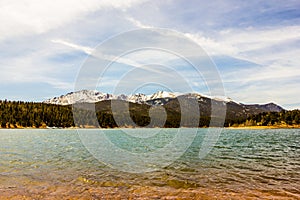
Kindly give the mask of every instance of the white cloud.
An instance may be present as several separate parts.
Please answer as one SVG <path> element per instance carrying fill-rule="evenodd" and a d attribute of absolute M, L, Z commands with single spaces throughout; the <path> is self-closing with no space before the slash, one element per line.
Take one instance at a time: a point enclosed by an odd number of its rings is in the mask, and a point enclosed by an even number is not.
<path fill-rule="evenodd" d="M 210 55 L 219 55 L 217 54 L 232 56 L 238 58 L 240 58 L 261 64 L 263 64 L 267 61 L 265 55 L 262 57 L 260 57 L 262 51 L 264 51 L 264 48 L 271 47 L 285 42 L 289 42 L 295 40 L 300 40 L 300 26 L 289 26 L 287 27 L 277 27 L 270 29 L 263 29 L 258 30 L 254 29 L 241 29 L 221 30 L 214 38 L 206 37 L 201 34 L 193 33 L 184 33 L 187 37 L 193 40 L 203 47 Z M 287 49 L 288 52 L 292 49 Z M 274 50 L 271 54 L 274 55 Z"/>
<path fill-rule="evenodd" d="M 96 58 L 101 60 L 102 59 L 106 60 L 113 63 L 114 62 L 131 66 L 145 70 L 157 73 L 159 74 L 164 72 L 157 69 L 157 68 L 150 67 L 148 66 L 152 64 L 161 65 L 167 65 L 168 61 L 178 59 L 175 55 L 162 51 L 148 49 L 144 49 L 137 51 L 132 52 L 121 56 L 120 55 L 116 55 L 104 54 L 96 48 L 97 49 L 94 49 L 90 47 L 80 45 L 70 42 L 69 42 L 59 39 L 55 40 L 50 40 L 54 43 L 56 43 L 64 45 L 83 52 Z"/>
<path fill-rule="evenodd" d="M 246 84 L 244 83 L 252 84 L 256 82 L 265 82 L 269 80 L 275 80 L 290 79 L 292 80 L 293 78 L 300 77 L 300 68 L 290 67 L 279 65 L 275 65 L 275 64 L 267 67 L 263 67 L 261 66 L 253 68 L 247 69 L 248 68 L 237 70 L 239 71 L 227 73 L 223 75 L 223 80 L 224 82 L 233 83 L 235 82 L 241 84 Z M 236 77 L 233 80 L 232 77 Z"/>
<path fill-rule="evenodd" d="M 143 23 L 138 20 L 135 19 L 131 17 L 127 17 L 128 22 L 129 21 L 134 25 L 139 28 L 155 28 L 152 26 L 143 24 Z"/>
<path fill-rule="evenodd" d="M 295 60 L 297 57 L 291 57 L 291 51 L 299 51 L 297 47 L 289 47 L 285 52 L 276 50 L 266 50 L 266 48 L 272 48 L 273 46 L 288 42 L 300 40 L 300 26 L 286 26 L 284 27 L 280 27 L 260 29 L 249 28 L 245 29 L 228 29 L 220 30 L 219 33 L 215 34 L 212 36 L 206 36 L 202 33 L 193 33 L 187 32 L 183 33 L 186 37 L 192 40 L 197 43 L 207 51 L 209 55 L 225 55 L 263 65 L 271 64 L 269 62 L 274 60 L 275 53 L 277 57 L 275 60 Z M 143 23 L 137 20 L 132 17 L 129 17 L 126 19 L 133 23 L 136 27 L 141 28 L 151 28 L 155 27 Z"/>
<path fill-rule="evenodd" d="M 193 40 L 211 55 L 215 56 L 222 55 L 249 61 L 258 65 L 246 70 L 247 65 L 225 69 L 221 75 L 224 79 L 229 95 L 245 102 L 258 102 L 274 100 L 281 104 L 294 103 L 299 97 L 297 89 L 299 88 L 299 68 L 300 64 L 299 55 L 300 27 L 296 20 L 281 19 L 280 12 L 296 8 L 298 3 L 287 2 L 283 5 L 275 2 L 268 3 L 256 2 L 238 4 L 234 5 L 229 1 L 203 3 L 196 1 L 192 1 L 188 4 L 183 1 L 148 1 L 147 5 L 142 4 L 147 0 L 88 0 L 84 1 L 74 0 L 0 0 L 0 8 L 0 45 L 2 53 L 0 63 L 1 70 L 0 79 L 1 83 L 8 82 L 20 83 L 24 82 L 47 83 L 56 88 L 62 88 L 69 89 L 72 85 L 72 73 L 77 71 L 80 63 L 72 57 L 68 57 L 69 53 L 77 55 L 78 51 L 91 55 L 94 45 L 110 36 L 134 28 L 170 27 L 180 31 L 187 37 Z M 167 57 L 144 52 L 144 53 L 128 55 L 117 61 L 127 65 L 142 67 L 145 62 L 154 62 L 163 60 L 167 62 Z M 117 57 L 110 52 L 96 55 L 112 62 Z M 50 58 L 60 57 L 63 61 L 53 64 Z M 275 79 L 281 88 L 273 88 Z M 268 12 L 261 10 L 268 4 Z M 255 21 L 263 15 L 262 22 Z M 244 90 L 240 91 L 239 85 L 243 85 Z M 295 83 L 288 86 L 288 80 Z M 266 93 L 270 94 L 268 98 L 263 97 Z M 261 87 L 262 83 L 265 83 L 265 87 Z M 70 74 L 66 79 L 66 74 Z"/>
<path fill-rule="evenodd" d="M 1 10 L 0 15 L 0 41 L 7 38 L 15 36 L 31 34 L 39 34 L 57 28 L 62 28 L 65 24 L 76 21 L 76 20 L 85 16 L 86 15 L 101 9 L 109 9 L 111 8 L 121 10 L 125 10 L 135 5 L 142 3 L 144 1 L 136 0 L 87 0 L 83 1 L 77 0 L 23 0 L 22 1 L 16 0 L 2 0 L 0 3 Z"/>
<path fill-rule="evenodd" d="M 286 27 L 278 27 L 262 30 L 251 29 L 247 30 L 239 29 L 222 31 L 212 38 L 203 36 L 202 34 L 185 33 L 185 35 L 199 44 L 211 55 L 225 55 L 254 63 L 259 66 L 247 68 L 240 67 L 230 72 L 225 71 L 224 74 L 221 74 L 225 85 L 227 95 L 236 100 L 246 103 L 260 103 L 275 102 L 283 105 L 299 103 L 299 96 L 298 92 L 300 85 L 300 59 L 299 61 L 300 50 L 297 44 L 300 40 L 300 26 L 290 26 Z M 291 109 L 296 107 L 287 106 Z"/>
<path fill-rule="evenodd" d="M 231 45 L 222 44 L 222 43 L 215 40 L 215 39 L 203 36 L 201 34 L 189 33 L 184 33 L 185 36 L 197 43 L 202 47 L 211 55 L 235 55 L 238 51 L 239 50 L 235 47 Z"/>
<path fill-rule="evenodd" d="M 79 45 L 62 40 L 58 39 L 56 40 L 51 40 L 51 42 L 61 44 L 72 48 L 78 50 L 82 51 L 87 54 L 90 55 L 92 54 L 93 48 L 88 47 L 80 45 Z"/>
<path fill-rule="evenodd" d="M 1 66 L 0 83 L 4 84 L 11 83 L 17 83 L 21 84 L 26 83 L 45 83 L 51 85 L 55 88 L 64 89 L 68 89 L 68 90 L 72 89 L 73 84 L 69 81 L 61 79 L 61 75 L 57 76 L 62 69 L 63 66 L 59 65 L 58 66 L 54 66 L 47 64 L 43 63 L 43 61 L 39 59 L 41 54 L 35 53 L 25 56 L 24 56 L 13 59 L 9 59 L 9 61 L 2 61 Z"/>

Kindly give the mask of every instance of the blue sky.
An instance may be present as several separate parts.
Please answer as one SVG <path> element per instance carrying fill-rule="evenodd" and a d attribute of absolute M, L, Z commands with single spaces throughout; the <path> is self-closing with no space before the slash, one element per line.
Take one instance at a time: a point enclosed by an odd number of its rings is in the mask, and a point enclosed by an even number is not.
<path fill-rule="evenodd" d="M 201 46 L 208 54 L 216 64 L 223 82 L 226 95 L 237 101 L 248 103 L 260 103 L 275 102 L 289 109 L 300 108 L 299 90 L 300 86 L 300 1 L 231 1 L 227 0 L 207 1 L 194 1 L 168 0 L 164 1 L 130 0 L 104 0 L 100 1 L 92 0 L 81 1 L 73 0 L 40 0 L 2 0 L 0 4 L 0 71 L 0 99 L 35 101 L 42 101 L 48 98 L 61 95 L 74 90 L 74 83 L 82 65 L 95 47 L 112 36 L 127 31 L 139 28 L 166 28 L 178 31 Z M 117 80 L 119 76 L 111 74 L 100 89 L 104 92 L 110 92 L 109 84 Z M 124 66 L 116 64 L 115 69 L 122 71 Z M 207 91 L 199 87 L 197 91 L 205 94 Z M 189 73 L 188 69 L 182 68 L 182 73 Z"/>

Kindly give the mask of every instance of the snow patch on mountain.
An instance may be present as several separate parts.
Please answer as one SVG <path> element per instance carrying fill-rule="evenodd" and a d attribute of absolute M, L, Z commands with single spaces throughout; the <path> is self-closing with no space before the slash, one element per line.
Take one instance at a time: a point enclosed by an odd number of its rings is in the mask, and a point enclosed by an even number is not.
<path fill-rule="evenodd" d="M 173 93 L 165 91 L 159 91 L 151 95 L 149 95 L 147 100 L 151 100 L 165 98 L 176 98 L 177 96 Z"/>
<path fill-rule="evenodd" d="M 214 97 L 209 97 L 212 99 L 217 101 L 221 101 L 226 103 L 233 102 L 233 103 L 240 104 L 240 103 L 235 101 L 228 97 L 224 96 L 216 96 Z"/>
<path fill-rule="evenodd" d="M 147 101 L 148 100 L 146 95 L 145 94 L 137 93 L 138 94 L 131 95 L 127 97 L 127 101 L 135 103 L 143 103 Z"/>
<path fill-rule="evenodd" d="M 118 95 L 114 95 L 100 92 L 95 90 L 80 90 L 82 91 L 71 92 L 65 95 L 61 95 L 60 97 L 54 97 L 43 102 L 45 103 L 61 105 L 70 105 L 76 103 L 82 103 L 84 102 L 89 103 L 93 103 L 101 101 L 110 100 L 121 100 L 128 101 L 134 103 L 140 103 L 140 104 L 144 103 L 152 105 L 163 105 L 170 100 L 175 98 L 179 96 L 183 96 L 187 98 L 194 98 L 203 102 L 208 100 L 206 99 L 213 99 L 217 101 L 222 101 L 226 103 L 231 102 L 238 103 L 227 97 L 210 97 L 197 93 L 175 93 L 164 91 L 159 91 L 151 95 L 147 95 L 140 93 L 129 95 L 122 94 Z"/>
<path fill-rule="evenodd" d="M 114 96 L 114 95 L 106 93 L 102 93 L 97 91 L 91 90 L 80 90 L 82 91 L 71 92 L 65 95 L 61 95 L 60 97 L 56 97 L 47 100 L 43 102 L 45 103 L 63 105 L 69 105 L 71 104 L 83 102 L 92 103 L 100 101 L 108 100 L 116 98 Z"/>

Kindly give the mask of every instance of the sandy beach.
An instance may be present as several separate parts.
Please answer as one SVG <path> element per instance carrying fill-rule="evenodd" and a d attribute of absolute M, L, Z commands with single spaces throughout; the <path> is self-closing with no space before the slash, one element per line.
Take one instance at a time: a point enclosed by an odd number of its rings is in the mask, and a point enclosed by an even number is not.
<path fill-rule="evenodd" d="M 300 125 L 280 125 L 276 126 L 240 126 L 232 127 L 234 126 L 230 127 L 224 127 L 227 129 L 299 129 L 300 127 Z"/>
<path fill-rule="evenodd" d="M 239 193 L 228 190 L 203 188 L 199 189 L 177 189 L 169 187 L 132 186 L 128 188 L 126 187 L 100 187 L 88 185 L 86 186 L 79 185 L 69 186 L 46 186 L 40 185 L 35 187 L 17 188 L 0 188 L 1 195 L 0 199 L 14 200 L 18 200 L 22 199 L 26 200 L 35 199 L 43 199 L 47 200 L 64 199 L 84 200 L 95 199 L 167 199 L 198 199 L 209 200 L 230 199 L 237 200 L 250 199 L 273 199 L 279 200 L 296 199 L 300 199 L 300 195 L 290 194 L 286 192 L 282 191 L 246 190 L 241 190 Z"/>

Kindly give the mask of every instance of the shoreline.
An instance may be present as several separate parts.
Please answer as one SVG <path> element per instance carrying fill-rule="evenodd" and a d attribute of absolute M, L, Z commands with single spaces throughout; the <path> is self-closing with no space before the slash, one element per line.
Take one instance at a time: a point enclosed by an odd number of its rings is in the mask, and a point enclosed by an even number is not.
<path fill-rule="evenodd" d="M 151 128 L 139 127 L 121 127 L 109 128 L 89 127 L 37 127 L 24 127 L 8 128 L 4 128 L 0 127 L 0 130 L 6 130 L 15 129 L 22 130 L 20 129 L 44 130 L 52 130 L 67 129 L 71 130 L 82 129 L 108 129 L 106 130 L 113 129 L 154 129 L 158 128 L 165 129 L 178 129 L 176 128 L 170 127 L 164 128 L 166 127 L 155 127 Z M 277 126 L 241 126 L 221 127 L 178 127 L 181 128 L 197 128 L 202 129 L 213 128 L 217 128 L 232 129 L 232 130 L 236 129 L 245 130 L 249 130 L 254 129 L 252 130 L 259 129 L 300 129 L 300 125 L 279 125 Z"/>
<path fill-rule="evenodd" d="M 212 188 L 181 189 L 177 189 L 169 187 L 147 186 L 118 187 L 100 187 L 88 185 L 81 185 L 77 183 L 73 186 L 67 185 L 57 185 L 53 186 L 45 185 L 42 189 L 35 186 L 31 186 L 29 191 L 19 187 L 15 187 L 12 192 L 12 188 L 5 187 L 1 189 L 2 195 L 1 199 L 13 200 L 18 199 L 35 199 L 45 198 L 50 200 L 54 200 L 59 198 L 68 199 L 95 199 L 93 198 L 102 199 L 102 198 L 109 199 L 181 199 L 210 199 L 214 200 L 223 199 L 241 200 L 262 198 L 265 199 L 280 199 L 284 200 L 293 199 L 298 199 L 299 195 L 285 191 L 276 190 L 248 189 L 242 192 L 240 191 L 234 191 L 226 189 Z"/>
<path fill-rule="evenodd" d="M 300 125 L 280 125 L 276 126 L 245 126 L 229 127 L 223 127 L 226 129 L 242 129 L 240 130 L 244 129 L 246 130 L 249 129 L 300 129 Z"/>

